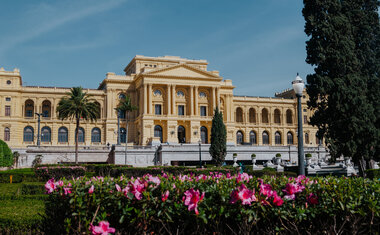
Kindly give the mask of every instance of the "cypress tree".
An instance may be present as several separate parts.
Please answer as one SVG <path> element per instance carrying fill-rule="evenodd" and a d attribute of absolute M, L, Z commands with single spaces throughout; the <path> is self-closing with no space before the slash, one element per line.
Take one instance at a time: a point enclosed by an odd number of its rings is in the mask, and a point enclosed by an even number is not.
<path fill-rule="evenodd" d="M 307 55 L 306 62 L 314 66 L 314 73 L 307 76 L 307 84 L 306 88 L 309 95 L 308 107 L 315 111 L 310 120 L 311 124 L 318 127 L 318 137 L 325 137 L 325 142 L 333 158 L 343 156 L 352 158 L 355 163 L 364 166 L 364 162 L 373 159 L 379 160 L 380 131 L 379 127 L 380 109 L 379 104 L 380 85 L 379 80 L 380 64 L 380 51 L 379 40 L 380 28 L 378 10 L 379 0 L 304 0 L 303 14 L 306 22 L 305 27 L 305 33 L 310 37 L 306 43 Z"/>
<path fill-rule="evenodd" d="M 209 152 L 212 157 L 213 161 L 218 165 L 220 166 L 224 162 L 227 151 L 226 148 L 226 128 L 223 121 L 223 115 L 219 110 L 217 106 L 215 110 L 214 109 L 214 114 L 212 122 L 211 135 L 211 145 L 209 149 Z"/>

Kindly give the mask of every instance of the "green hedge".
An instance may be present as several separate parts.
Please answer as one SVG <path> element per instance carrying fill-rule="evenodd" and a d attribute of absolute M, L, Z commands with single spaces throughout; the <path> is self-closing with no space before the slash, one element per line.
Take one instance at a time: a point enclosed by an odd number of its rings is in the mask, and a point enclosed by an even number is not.
<path fill-rule="evenodd" d="M 13 154 L 11 150 L 8 146 L 4 141 L 0 140 L 0 167 L 7 167 L 12 166 L 14 162 L 13 158 Z"/>
<path fill-rule="evenodd" d="M 53 178 L 55 179 L 66 178 L 72 178 L 72 177 L 76 178 L 81 176 L 85 176 L 86 168 L 81 166 L 42 166 L 44 167 L 39 167 L 35 168 L 35 173 L 38 178 L 43 180 L 46 181 Z"/>
<path fill-rule="evenodd" d="M 45 192 L 44 184 L 42 183 L 22 183 L 21 188 L 21 194 L 24 195 L 37 195 L 44 194 Z"/>
<path fill-rule="evenodd" d="M 366 170 L 367 177 L 371 179 L 379 179 L 380 181 L 380 169 L 368 169 L 370 170 Z"/>
<path fill-rule="evenodd" d="M 38 182 L 39 180 L 36 175 L 33 169 L 27 168 L 25 169 L 17 169 L 4 171 L 0 171 L 0 183 L 10 183 L 10 177 L 12 174 L 12 181 L 13 183 L 28 182 Z"/>

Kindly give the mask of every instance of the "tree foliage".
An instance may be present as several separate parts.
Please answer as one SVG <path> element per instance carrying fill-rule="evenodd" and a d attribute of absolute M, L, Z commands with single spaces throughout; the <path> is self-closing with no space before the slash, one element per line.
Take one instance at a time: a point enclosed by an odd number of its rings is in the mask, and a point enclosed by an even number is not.
<path fill-rule="evenodd" d="M 133 105 L 132 106 L 132 102 L 129 96 L 127 95 L 125 98 L 121 99 L 116 109 L 114 109 L 118 112 L 121 112 L 128 113 L 138 109 L 138 107 Z"/>
<path fill-rule="evenodd" d="M 212 157 L 213 161 L 215 161 L 217 165 L 221 165 L 224 161 L 227 153 L 226 146 L 226 128 L 223 121 L 223 115 L 219 110 L 217 106 L 215 110 L 214 109 L 214 114 L 212 122 L 211 135 L 211 145 L 209 151 L 209 152 Z"/>
<path fill-rule="evenodd" d="M 90 95 L 83 91 L 83 87 L 73 87 L 66 95 L 65 97 L 62 97 L 58 104 L 57 108 L 58 118 L 62 120 L 67 119 L 76 119 L 75 140 L 75 163 L 78 163 L 78 132 L 80 124 L 80 119 L 95 121 L 100 115 L 100 108 L 98 103 L 93 99 L 92 99 Z"/>
<path fill-rule="evenodd" d="M 312 125 L 317 125 L 319 138 L 323 136 L 333 158 L 343 156 L 350 157 L 356 162 L 373 159 L 379 159 L 380 133 L 379 127 L 380 121 L 380 81 L 379 77 L 380 67 L 380 47 L 379 42 L 380 30 L 378 10 L 379 0 L 304 0 L 303 14 L 306 21 L 305 32 L 310 38 L 306 43 L 307 55 L 306 62 L 314 66 L 314 73 L 307 76 L 307 91 L 310 97 L 308 106 L 315 111 L 310 121 Z"/>
<path fill-rule="evenodd" d="M 9 167 L 13 165 L 13 155 L 11 150 L 7 144 L 7 143 L 1 140 L 0 141 L 0 167 Z"/>

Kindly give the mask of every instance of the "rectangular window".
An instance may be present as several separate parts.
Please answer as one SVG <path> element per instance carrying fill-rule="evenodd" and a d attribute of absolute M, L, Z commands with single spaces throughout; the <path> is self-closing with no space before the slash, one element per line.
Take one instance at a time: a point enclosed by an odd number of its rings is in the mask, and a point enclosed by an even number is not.
<path fill-rule="evenodd" d="M 201 106 L 200 109 L 200 115 L 203 116 L 207 116 L 207 107 L 205 106 Z"/>
<path fill-rule="evenodd" d="M 11 116 L 11 106 L 7 106 L 9 105 L 5 106 L 5 116 Z"/>
<path fill-rule="evenodd" d="M 308 124 L 307 117 L 307 115 L 304 115 L 304 124 Z"/>
<path fill-rule="evenodd" d="M 155 115 L 161 115 L 162 114 L 161 109 L 161 105 L 160 104 L 156 104 L 155 107 Z"/>
<path fill-rule="evenodd" d="M 184 105 L 178 105 L 178 114 L 179 116 L 183 116 L 184 114 Z"/>
<path fill-rule="evenodd" d="M 6 97 L 6 101 L 11 101 L 11 98 L 10 97 Z"/>

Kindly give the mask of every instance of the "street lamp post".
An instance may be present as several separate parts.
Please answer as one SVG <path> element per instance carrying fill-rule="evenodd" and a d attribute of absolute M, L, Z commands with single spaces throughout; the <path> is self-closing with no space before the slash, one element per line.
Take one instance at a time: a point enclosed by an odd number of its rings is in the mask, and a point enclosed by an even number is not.
<path fill-rule="evenodd" d="M 125 154 L 125 165 L 127 165 L 127 156 L 128 140 L 128 124 L 129 112 L 126 112 L 126 136 L 125 140 L 126 139 Z"/>
<path fill-rule="evenodd" d="M 304 87 L 304 83 L 298 73 L 294 81 L 292 81 L 292 85 L 297 98 L 298 124 L 298 164 L 299 168 L 298 171 L 298 175 L 305 175 L 304 151 L 303 146 L 303 141 L 302 112 L 301 100 Z"/>
<path fill-rule="evenodd" d="M 43 116 L 43 113 L 35 113 L 38 117 L 38 128 L 37 141 L 37 145 L 39 148 L 40 144 L 40 119 L 42 114 Z"/>
<path fill-rule="evenodd" d="M 202 140 L 200 140 L 198 141 L 199 145 L 199 165 L 201 169 L 202 167 L 202 163 L 201 152 L 201 148 Z"/>
<path fill-rule="evenodd" d="M 117 139 L 117 145 L 120 145 L 121 142 L 120 137 L 121 137 L 120 134 L 120 112 L 122 111 L 118 110 L 118 114 L 117 116 L 118 120 L 116 121 L 118 121 L 117 126 L 118 130 L 117 131 L 118 134 Z"/>

